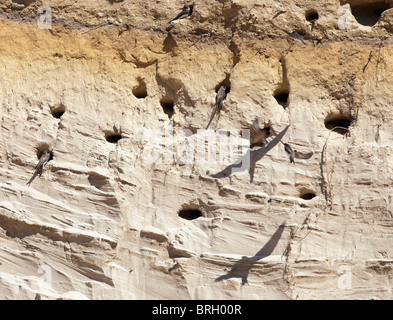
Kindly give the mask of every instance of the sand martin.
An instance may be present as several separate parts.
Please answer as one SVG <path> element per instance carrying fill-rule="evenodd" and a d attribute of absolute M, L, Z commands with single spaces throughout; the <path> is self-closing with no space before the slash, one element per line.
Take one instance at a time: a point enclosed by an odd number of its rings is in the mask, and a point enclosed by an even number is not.
<path fill-rule="evenodd" d="M 209 126 L 217 111 L 220 112 L 220 111 L 223 107 L 223 101 L 225 100 L 226 96 L 226 87 L 221 85 L 216 95 L 215 105 L 215 109 L 206 128 L 206 130 L 207 130 Z"/>
<path fill-rule="evenodd" d="M 49 160 L 51 155 L 50 151 L 46 150 L 42 153 L 42 154 L 37 164 L 34 169 L 35 169 L 35 171 L 33 175 L 27 184 L 28 185 L 32 184 L 31 183 L 37 175 L 39 175 L 41 176 L 45 165 Z"/>
<path fill-rule="evenodd" d="M 193 11 L 193 6 L 191 5 L 189 5 L 185 4 L 181 12 L 173 19 L 168 23 L 171 23 L 176 20 L 187 18 L 187 17 L 192 15 Z"/>
<path fill-rule="evenodd" d="M 250 128 L 250 148 L 252 148 L 256 146 L 265 147 L 266 145 L 266 140 L 269 135 L 270 135 L 270 131 L 269 128 L 267 128 L 261 129 L 259 126 L 258 121 L 256 118 L 255 120 L 251 127 Z"/>
<path fill-rule="evenodd" d="M 299 159 L 310 159 L 313 154 L 313 152 L 303 153 L 296 151 L 298 150 L 293 150 L 289 144 L 285 143 L 284 142 L 284 147 L 286 152 L 289 154 L 290 160 L 291 163 L 295 163 L 294 159 L 296 158 Z"/>

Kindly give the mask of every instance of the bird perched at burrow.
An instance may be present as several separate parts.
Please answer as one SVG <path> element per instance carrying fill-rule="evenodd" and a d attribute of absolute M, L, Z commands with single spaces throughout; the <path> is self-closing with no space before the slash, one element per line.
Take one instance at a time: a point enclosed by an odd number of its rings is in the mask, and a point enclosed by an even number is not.
<path fill-rule="evenodd" d="M 51 156 L 51 152 L 49 150 L 45 150 L 42 154 L 37 164 L 34 169 L 35 169 L 35 171 L 33 175 L 27 184 L 28 185 L 30 185 L 37 175 L 39 175 L 41 176 L 45 165 L 49 160 Z"/>
<path fill-rule="evenodd" d="M 290 160 L 291 163 L 295 163 L 294 159 L 296 158 L 299 159 L 310 159 L 313 154 L 313 152 L 303 153 L 296 150 L 293 150 L 289 144 L 285 143 L 284 142 L 284 147 L 286 152 L 288 153 Z"/>
<path fill-rule="evenodd" d="M 215 108 L 212 114 L 206 129 L 207 130 L 210 124 L 216 113 L 216 112 L 220 112 L 220 111 L 223 107 L 223 101 L 225 100 L 226 96 L 226 87 L 222 85 L 217 92 L 216 97 L 215 104 Z"/>
<path fill-rule="evenodd" d="M 188 17 L 192 15 L 193 11 L 193 5 L 189 5 L 185 4 L 182 10 L 175 18 L 168 22 L 170 23 L 174 22 L 172 21 L 183 19 Z"/>
<path fill-rule="evenodd" d="M 221 85 L 218 91 L 216 96 L 216 100 L 215 102 L 217 107 L 219 112 L 223 107 L 223 102 L 226 97 L 226 87 Z"/>
<path fill-rule="evenodd" d="M 268 127 L 261 129 L 259 126 L 258 119 L 255 119 L 253 124 L 251 125 L 250 130 L 250 148 L 254 148 L 256 146 L 265 147 L 266 145 L 266 139 L 269 137 L 270 133 L 270 128 Z"/>

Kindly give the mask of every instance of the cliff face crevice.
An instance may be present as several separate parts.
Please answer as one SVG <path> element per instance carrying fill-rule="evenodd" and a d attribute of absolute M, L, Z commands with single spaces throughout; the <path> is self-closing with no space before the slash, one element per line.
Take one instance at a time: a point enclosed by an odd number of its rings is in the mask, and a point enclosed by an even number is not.
<path fill-rule="evenodd" d="M 320 299 L 330 298 L 391 299 L 393 212 L 391 192 L 393 171 L 391 93 L 393 71 L 391 34 L 393 13 L 390 2 L 366 1 L 209 1 L 194 3 L 192 15 L 168 25 L 185 4 L 179 1 L 33 1 L 6 1 L 0 5 L 0 236 L 0 297 L 30 299 L 84 298 L 95 299 Z M 246 132 L 255 121 L 271 132 L 264 146 L 248 150 Z M 214 115 L 208 131 L 203 131 L 214 111 L 217 93 L 222 84 L 227 89 L 222 109 Z M 28 187 L 39 158 L 47 149 L 52 157 Z M 313 153 L 308 159 L 291 158 L 286 143 L 299 153 Z M 373 17 L 364 15 L 372 9 Z"/>

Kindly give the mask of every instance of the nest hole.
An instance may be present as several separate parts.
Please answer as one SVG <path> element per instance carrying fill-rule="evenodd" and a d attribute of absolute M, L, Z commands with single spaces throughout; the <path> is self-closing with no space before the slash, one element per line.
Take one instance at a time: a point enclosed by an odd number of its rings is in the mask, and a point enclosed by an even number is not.
<path fill-rule="evenodd" d="M 147 88 L 146 84 L 143 80 L 139 78 L 138 81 L 138 85 L 135 87 L 134 88 L 132 92 L 135 97 L 139 99 L 143 99 L 147 97 Z"/>
<path fill-rule="evenodd" d="M 118 133 L 112 132 L 105 132 L 105 138 L 107 142 L 116 144 L 118 141 L 122 139 L 122 135 Z"/>
<path fill-rule="evenodd" d="M 302 190 L 300 193 L 299 197 L 304 200 L 310 200 L 316 197 L 316 195 L 313 191 L 307 190 Z"/>
<path fill-rule="evenodd" d="M 169 119 L 171 119 L 174 113 L 174 100 L 169 96 L 165 96 L 160 100 L 160 104 L 162 108 L 164 113 L 168 116 Z"/>
<path fill-rule="evenodd" d="M 194 209 L 188 208 L 190 209 L 183 209 L 178 212 L 179 217 L 183 219 L 190 220 L 194 220 L 202 216 L 202 212 L 198 209 Z"/>
<path fill-rule="evenodd" d="M 276 90 L 273 95 L 277 102 L 279 104 L 285 108 L 288 106 L 289 94 L 289 89 L 287 88 L 280 88 Z"/>
<path fill-rule="evenodd" d="M 52 109 L 51 112 L 52 116 L 55 118 L 60 119 L 62 117 L 66 110 L 65 111 L 65 106 L 61 105 L 57 107 Z"/>
<path fill-rule="evenodd" d="M 388 2 L 384 1 L 378 1 L 370 3 L 355 3 L 355 1 L 349 1 L 352 13 L 358 23 L 365 26 L 374 26 L 380 19 L 383 12 L 392 7 Z"/>
<path fill-rule="evenodd" d="M 349 128 L 352 122 L 352 120 L 348 115 L 340 114 L 338 115 L 329 115 L 325 120 L 325 128 L 329 130 L 331 130 L 337 133 L 344 135 L 349 131 Z"/>
<path fill-rule="evenodd" d="M 317 11 L 313 9 L 309 9 L 311 10 L 307 10 L 305 14 L 305 17 L 307 21 L 311 22 L 315 21 L 319 19 L 319 15 Z"/>

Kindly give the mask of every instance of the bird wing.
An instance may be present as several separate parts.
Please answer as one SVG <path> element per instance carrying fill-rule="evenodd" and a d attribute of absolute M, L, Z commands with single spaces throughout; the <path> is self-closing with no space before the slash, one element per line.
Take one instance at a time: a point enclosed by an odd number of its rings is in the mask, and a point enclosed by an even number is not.
<path fill-rule="evenodd" d="M 44 166 L 49 159 L 50 155 L 49 153 L 44 153 L 40 158 L 37 164 L 34 169 L 36 169 Z"/>
<path fill-rule="evenodd" d="M 284 142 L 284 147 L 286 152 L 289 154 L 291 164 L 293 161 L 294 163 L 294 152 L 289 144 L 285 143 Z"/>
<path fill-rule="evenodd" d="M 294 152 L 296 158 L 301 159 L 307 159 L 311 158 L 311 157 L 313 154 L 313 152 L 304 153 L 296 151 L 295 150 L 295 154 Z"/>
<path fill-rule="evenodd" d="M 168 23 L 170 23 L 178 19 L 182 16 L 184 15 L 184 11 L 183 11 L 180 13 L 174 18 Z"/>
<path fill-rule="evenodd" d="M 251 126 L 250 129 L 250 140 L 251 144 L 254 144 L 256 141 L 259 133 L 261 129 L 260 128 L 258 122 L 257 118 Z"/>
<path fill-rule="evenodd" d="M 168 23 L 170 23 L 174 21 L 175 20 L 182 18 L 184 16 L 191 15 L 191 9 L 188 7 L 184 7 L 180 13 L 173 19 Z"/>
<path fill-rule="evenodd" d="M 41 157 L 38 162 L 34 169 L 36 169 L 42 166 L 43 162 L 44 164 L 44 159 Z"/>
<path fill-rule="evenodd" d="M 284 143 L 284 147 L 286 152 L 290 154 L 294 152 L 293 151 L 290 145 L 286 143 Z"/>
<path fill-rule="evenodd" d="M 30 185 L 33 181 L 37 175 L 37 173 L 34 173 L 33 175 L 27 183 L 28 186 L 30 186 Z"/>

